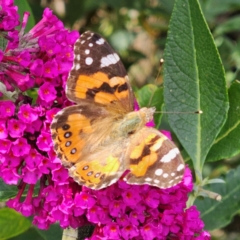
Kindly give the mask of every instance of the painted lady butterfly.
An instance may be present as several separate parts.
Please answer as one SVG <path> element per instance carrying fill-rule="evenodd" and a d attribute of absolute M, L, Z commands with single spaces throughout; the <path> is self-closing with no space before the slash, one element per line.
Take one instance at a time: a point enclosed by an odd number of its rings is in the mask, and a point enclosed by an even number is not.
<path fill-rule="evenodd" d="M 69 173 L 77 183 L 93 189 L 102 189 L 116 182 L 126 170 L 130 170 L 124 178 L 129 184 L 147 184 L 163 188 L 169 188 L 179 183 L 182 179 L 185 167 L 184 162 L 177 147 L 166 137 L 157 130 L 153 128 L 146 127 L 145 124 L 152 120 L 155 108 L 143 108 L 138 111 L 134 111 L 134 96 L 128 78 L 126 71 L 118 55 L 102 37 L 95 33 L 87 31 L 76 41 L 74 49 L 74 63 L 68 78 L 66 92 L 68 98 L 77 104 L 60 111 L 55 117 L 51 126 L 52 137 L 57 155 L 61 160 L 63 165 L 69 169 Z"/>

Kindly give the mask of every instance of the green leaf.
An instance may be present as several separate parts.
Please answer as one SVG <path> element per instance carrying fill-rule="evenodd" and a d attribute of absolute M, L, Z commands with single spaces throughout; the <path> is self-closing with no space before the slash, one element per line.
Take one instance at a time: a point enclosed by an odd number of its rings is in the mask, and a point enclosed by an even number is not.
<path fill-rule="evenodd" d="M 10 239 L 8 240 L 27 240 L 25 239 L 33 240 L 31 239 L 38 240 L 47 240 L 42 236 L 40 235 L 37 229 L 38 228 L 32 227 L 28 229 L 28 230 L 21 234 L 17 236 Z M 60 239 L 62 238 L 57 238 Z"/>
<path fill-rule="evenodd" d="M 240 134 L 239 136 L 240 130 L 240 83 L 239 81 L 235 81 L 231 86 L 229 90 L 229 96 L 230 106 L 227 120 L 219 134 L 215 140 L 213 145 L 207 157 L 207 161 L 214 161 L 222 159 L 230 158 L 240 153 Z"/>
<path fill-rule="evenodd" d="M 32 28 L 33 28 L 35 24 L 35 20 L 31 9 L 27 1 L 25 0 L 15 0 L 14 2 L 18 7 L 18 12 L 20 16 L 20 22 L 22 22 L 24 12 L 26 12 L 26 11 L 30 13 L 26 27 L 25 32 L 27 32 Z"/>
<path fill-rule="evenodd" d="M 5 51 L 6 45 L 7 47 L 7 43 L 8 41 L 2 36 L 0 36 L 0 49 L 3 51 Z"/>
<path fill-rule="evenodd" d="M 230 223 L 233 216 L 239 211 L 240 207 L 240 165 L 238 168 L 230 171 L 223 180 L 225 180 L 226 184 L 218 183 L 220 184 L 214 184 L 210 185 L 210 187 L 205 189 L 216 192 L 222 196 L 222 200 L 218 202 L 218 201 L 208 198 L 204 198 L 203 200 L 197 199 L 194 203 L 197 207 L 201 214 L 201 218 L 205 224 L 205 229 L 212 230 L 223 227 Z"/>
<path fill-rule="evenodd" d="M 45 230 L 41 230 L 37 229 L 38 233 L 42 236 L 43 236 L 44 239 L 49 240 L 61 239 L 63 231 L 62 227 L 61 229 L 59 225 L 60 224 L 54 224 L 50 226 L 50 227 L 47 231 Z"/>
<path fill-rule="evenodd" d="M 197 0 L 176 0 L 173 13 L 171 18 L 166 47 L 164 54 L 164 96 L 166 107 L 166 111 L 173 112 L 194 112 L 198 110 L 202 110 L 204 114 L 172 114 L 168 116 L 170 126 L 175 133 L 193 161 L 195 171 L 202 172 L 202 167 L 208 152 L 216 136 L 219 132 L 221 127 L 224 123 L 226 118 L 228 107 L 228 98 L 223 68 L 216 48 L 214 44 L 213 39 L 204 19 Z"/>
<path fill-rule="evenodd" d="M 152 84 L 148 84 L 143 87 L 135 93 L 137 97 L 139 105 L 142 107 L 155 107 L 156 109 L 156 111 L 161 111 L 161 110 L 163 103 L 163 88 L 159 88 L 156 86 Z M 154 121 L 156 125 L 156 128 L 159 128 L 161 122 L 161 118 L 162 114 L 158 113 L 155 113 L 154 116 Z"/>
<path fill-rule="evenodd" d="M 26 218 L 12 209 L 8 208 L 4 208 L 0 209 L 0 239 L 8 239 L 12 237 L 16 236 L 26 231 L 31 225 L 30 221 Z"/>
<path fill-rule="evenodd" d="M 54 224 L 49 226 L 51 227 L 47 230 L 41 230 L 34 226 L 33 226 L 23 233 L 17 236 L 10 239 L 8 240 L 23 240 L 27 239 L 42 240 L 53 240 L 60 239 L 62 238 L 63 230 L 64 229 L 60 228 L 59 224 Z"/>
<path fill-rule="evenodd" d="M 13 197 L 17 195 L 18 190 L 16 186 L 14 185 L 8 185 L 4 183 L 2 179 L 0 179 L 0 202 L 4 202 Z"/>

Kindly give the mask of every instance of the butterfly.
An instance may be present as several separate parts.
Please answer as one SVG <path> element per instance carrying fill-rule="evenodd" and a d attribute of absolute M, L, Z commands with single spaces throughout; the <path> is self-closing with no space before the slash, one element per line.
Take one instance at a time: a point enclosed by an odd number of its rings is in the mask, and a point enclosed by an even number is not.
<path fill-rule="evenodd" d="M 164 135 L 156 129 L 145 126 L 147 122 L 152 121 L 155 108 L 143 108 L 134 112 L 134 95 L 125 69 L 118 55 L 111 47 L 104 38 L 93 32 L 87 31 L 77 40 L 74 46 L 74 62 L 67 81 L 66 92 L 67 98 L 77 104 L 65 108 L 56 114 L 51 125 L 51 132 L 55 150 L 63 165 L 69 170 L 69 174 L 77 183 L 92 189 L 101 189 L 113 184 L 129 169 L 123 180 L 130 184 L 146 184 L 165 189 L 176 185 L 183 179 L 185 165 L 178 148 Z"/>

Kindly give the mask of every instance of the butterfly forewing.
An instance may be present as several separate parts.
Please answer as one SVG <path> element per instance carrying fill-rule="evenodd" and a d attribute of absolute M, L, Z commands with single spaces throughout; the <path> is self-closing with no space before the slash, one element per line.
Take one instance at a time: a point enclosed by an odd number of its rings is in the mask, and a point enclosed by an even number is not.
<path fill-rule="evenodd" d="M 82 34 L 75 44 L 74 51 L 74 63 L 69 75 L 69 78 L 67 84 L 67 94 L 68 98 L 77 103 L 81 103 L 82 100 L 98 103 L 106 105 L 112 104 L 117 108 L 122 108 L 126 110 L 126 112 L 133 110 L 133 94 L 129 82 L 126 71 L 118 55 L 102 37 L 95 33 L 89 31 Z"/>
<path fill-rule="evenodd" d="M 97 128 L 93 129 L 93 122 L 108 117 L 108 112 L 96 105 L 87 104 L 82 106 L 77 105 L 68 107 L 62 110 L 55 116 L 53 121 L 51 125 L 51 129 L 52 137 L 54 144 L 54 148 L 62 162 L 66 166 L 70 166 L 80 161 L 82 155 L 86 153 L 83 152 L 91 151 L 90 146 L 94 144 L 91 139 L 92 134 L 95 135 L 95 140 L 98 137 L 95 131 Z"/>
<path fill-rule="evenodd" d="M 96 104 L 86 104 L 67 107 L 61 111 L 55 116 L 51 126 L 51 131 L 54 144 L 54 148 L 63 165 L 69 169 L 70 176 L 81 185 L 94 189 L 100 189 L 108 186 L 116 182 L 127 168 L 126 163 L 124 160 L 125 152 L 122 150 L 127 147 L 128 140 L 120 137 L 115 138 L 115 136 L 110 137 L 111 133 L 115 131 L 114 123 L 115 119 L 113 115 L 108 112 L 103 106 L 99 106 Z"/>

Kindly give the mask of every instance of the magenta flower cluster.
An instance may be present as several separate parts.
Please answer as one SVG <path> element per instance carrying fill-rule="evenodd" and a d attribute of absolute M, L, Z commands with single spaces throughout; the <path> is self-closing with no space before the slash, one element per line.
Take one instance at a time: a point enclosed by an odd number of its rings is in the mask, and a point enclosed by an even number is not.
<path fill-rule="evenodd" d="M 188 197 L 188 193 L 191 191 L 193 186 L 191 173 L 188 166 L 185 171 L 183 182 L 176 186 L 169 189 L 162 190 L 152 186 L 144 185 L 140 186 L 134 185 L 129 185 L 121 179 L 115 184 L 105 189 L 99 191 L 95 191 L 85 188 L 80 193 L 75 195 L 75 206 L 72 211 L 81 216 L 86 216 L 88 221 L 96 224 L 93 236 L 88 240 L 107 239 L 138 239 L 151 240 L 178 239 L 182 240 L 191 239 L 205 240 L 210 239 L 209 233 L 203 230 L 204 224 L 199 217 L 200 214 L 194 205 L 184 211 Z"/>
<path fill-rule="evenodd" d="M 55 114 L 64 107 L 73 104 L 67 99 L 64 91 L 68 74 L 73 62 L 73 45 L 80 35 L 75 31 L 71 32 L 65 29 L 62 22 L 55 17 L 49 9 L 45 9 L 42 20 L 27 33 L 24 33 L 29 14 L 25 12 L 20 30 L 16 28 L 20 23 L 17 8 L 12 0 L 0 1 L 0 31 L 7 41 L 6 49 L 0 50 L 0 89 L 4 95 L 12 92 L 13 97 L 0 101 L 0 176 L 7 185 L 18 185 L 18 192 L 15 198 L 8 200 L 7 205 L 17 210 L 25 216 L 33 216 L 33 223 L 41 229 L 48 229 L 50 225 L 58 221 L 61 227 L 65 228 L 69 226 L 75 228 L 90 224 L 96 226 L 91 239 L 210 239 L 209 234 L 203 230 L 204 225 L 195 206 L 189 208 L 185 210 L 188 194 L 192 189 L 192 179 L 190 170 L 186 167 L 185 175 L 182 183 L 172 188 L 164 190 L 146 185 L 142 186 L 128 185 L 122 179 L 108 188 L 96 191 L 80 186 L 69 177 L 68 172 L 61 164 L 54 151 L 50 131 L 50 125 Z M 31 94 L 37 89 L 36 100 Z M 27 195 L 22 202 L 23 194 L 27 189 Z"/>
<path fill-rule="evenodd" d="M 24 33 L 25 28 L 29 17 L 29 13 L 25 11 L 20 31 L 15 28 L 20 24 L 16 6 L 14 6 L 13 0 L 7 0 L 5 1 L 0 1 L 2 9 L 0 11 L 0 30 L 3 35 L 8 41 L 4 50 L 0 50 L 0 81 L 3 82 L 8 91 L 14 91 L 17 89 L 22 92 L 37 86 L 39 87 L 39 103 L 47 107 L 51 107 L 53 102 L 57 97 L 57 92 L 54 88 L 59 85 L 65 84 L 68 72 L 71 67 L 73 56 L 72 47 L 79 35 L 76 31 L 70 32 L 64 29 L 63 23 L 55 17 L 49 9 L 45 9 L 42 20 L 33 28 L 28 33 Z"/>

